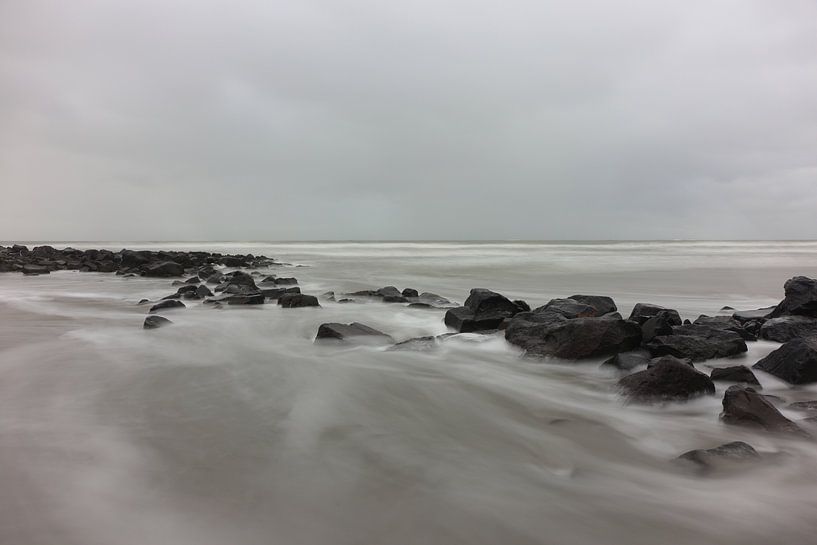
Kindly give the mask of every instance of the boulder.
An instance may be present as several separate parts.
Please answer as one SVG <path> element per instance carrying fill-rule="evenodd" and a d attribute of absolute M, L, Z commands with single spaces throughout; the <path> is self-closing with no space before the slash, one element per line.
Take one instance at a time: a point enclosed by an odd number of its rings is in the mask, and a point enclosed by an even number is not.
<path fill-rule="evenodd" d="M 406 288 L 402 290 L 401 295 L 406 298 L 418 298 L 419 296 L 419 292 L 415 289 L 410 288 Z"/>
<path fill-rule="evenodd" d="M 692 325 L 674 326 L 672 335 L 660 335 L 647 342 L 645 346 L 653 356 L 659 356 L 670 355 L 679 358 L 687 358 L 693 361 L 701 361 L 709 359 L 727 357 L 747 352 L 747 345 L 740 335 L 734 332 L 703 325 Z"/>
<path fill-rule="evenodd" d="M 181 308 L 185 308 L 186 306 L 183 302 L 173 299 L 167 299 L 169 300 L 164 300 L 152 306 L 149 310 L 150 313 L 157 312 L 155 311 L 166 309 Z"/>
<path fill-rule="evenodd" d="M 143 276 L 150 277 L 176 277 L 184 275 L 184 267 L 178 263 L 171 261 L 162 262 L 145 266 L 142 271 Z"/>
<path fill-rule="evenodd" d="M 206 285 L 202 284 L 197 287 L 195 293 L 197 298 L 212 297 L 213 293 Z"/>
<path fill-rule="evenodd" d="M 316 307 L 320 306 L 317 297 L 298 293 L 285 293 L 278 298 L 278 304 L 284 308 Z"/>
<path fill-rule="evenodd" d="M 637 303 L 634 307 L 628 319 L 642 324 L 652 317 L 663 312 L 667 317 L 671 325 L 681 325 L 682 323 L 679 313 L 675 309 L 670 309 L 657 305 L 646 303 Z"/>
<path fill-rule="evenodd" d="M 701 315 L 692 323 L 695 325 L 702 325 L 711 327 L 717 329 L 734 332 L 741 336 L 746 341 L 757 341 L 757 336 L 746 328 L 746 324 L 739 322 L 730 316 L 712 316 Z"/>
<path fill-rule="evenodd" d="M 711 369 L 710 377 L 713 382 L 721 381 L 724 382 L 729 382 L 744 383 L 759 387 L 760 383 L 750 369 L 744 365 L 737 365 L 728 367 Z"/>
<path fill-rule="evenodd" d="M 674 317 L 667 311 L 660 311 L 659 313 L 643 322 L 641 326 L 642 332 L 642 342 L 648 342 L 657 336 L 670 335 L 673 333 L 672 329 Z"/>
<path fill-rule="evenodd" d="M 505 318 L 509 318 L 521 312 L 519 307 L 501 294 L 482 288 L 476 288 L 471 290 L 470 294 L 464 306 L 448 310 L 444 319 L 446 325 L 455 329 L 460 332 L 469 332 L 497 329 Z"/>
<path fill-rule="evenodd" d="M 524 313 L 510 321 L 506 329 L 505 337 L 510 343 L 525 349 L 527 355 L 540 356 L 551 356 L 572 360 L 599 357 L 631 350 L 639 346 L 641 339 L 641 331 L 636 323 L 623 320 L 620 316 L 614 313 L 600 317 L 576 318 L 571 319 L 559 318 L 549 322 L 530 321 L 531 313 Z"/>
<path fill-rule="evenodd" d="M 622 378 L 618 383 L 623 393 L 630 401 L 643 402 L 672 401 L 681 401 L 704 395 L 711 395 L 715 394 L 715 388 L 710 378 L 690 365 L 671 356 L 665 356 L 656 361 L 649 369 L 632 374 Z"/>
<path fill-rule="evenodd" d="M 746 426 L 759 428 L 772 432 L 778 432 L 802 435 L 807 435 L 799 426 L 785 417 L 763 396 L 750 387 L 738 385 L 732 385 L 726 391 L 722 402 L 723 410 L 719 418 L 726 424 Z"/>
<path fill-rule="evenodd" d="M 643 350 L 634 350 L 636 351 L 622 352 L 617 354 L 606 360 L 602 364 L 603 367 L 608 367 L 617 369 L 623 371 L 629 371 L 637 367 L 649 365 L 650 361 L 650 356 L 648 352 Z"/>
<path fill-rule="evenodd" d="M 760 328 L 760 334 L 761 338 L 783 343 L 799 338 L 809 337 L 813 337 L 817 336 L 817 319 L 805 316 L 783 316 L 766 320 Z"/>
<path fill-rule="evenodd" d="M 315 339 L 316 341 L 329 339 L 343 341 L 348 341 L 352 340 L 365 342 L 370 341 L 378 342 L 382 343 L 386 342 L 390 343 L 394 342 L 391 336 L 361 323 L 354 322 L 349 324 L 335 323 L 325 323 L 320 325 Z"/>
<path fill-rule="evenodd" d="M 156 329 L 168 325 L 172 324 L 172 321 L 168 319 L 158 315 L 150 315 L 145 318 L 143 325 L 143 329 Z"/>
<path fill-rule="evenodd" d="M 734 462 L 739 462 L 756 461 L 760 459 L 759 453 L 747 443 L 739 441 L 735 441 L 721 445 L 717 447 L 709 449 L 698 449 L 689 451 L 679 456 L 678 460 L 691 463 L 702 470 L 711 470 L 723 465 L 727 465 Z"/>
<path fill-rule="evenodd" d="M 784 284 L 785 297 L 777 306 L 774 311 L 770 314 L 770 318 L 791 315 L 799 315 L 813 317 L 817 317 L 817 280 L 802 276 L 798 276 L 790 279 Z"/>
<path fill-rule="evenodd" d="M 596 311 L 596 315 L 599 316 L 618 311 L 617 307 L 613 299 L 607 296 L 589 295 L 573 295 L 568 298 L 574 300 L 580 303 L 593 307 Z"/>
<path fill-rule="evenodd" d="M 409 301 L 407 298 L 401 295 L 388 295 L 383 297 L 383 302 L 388 303 L 408 303 Z"/>
<path fill-rule="evenodd" d="M 387 296 L 400 297 L 402 296 L 400 291 L 396 287 L 392 286 L 387 286 L 376 290 L 375 295 L 378 296 L 383 297 Z"/>
<path fill-rule="evenodd" d="M 791 384 L 807 384 L 817 382 L 817 338 L 803 338 L 789 341 L 757 362 L 753 368 L 770 374 Z"/>

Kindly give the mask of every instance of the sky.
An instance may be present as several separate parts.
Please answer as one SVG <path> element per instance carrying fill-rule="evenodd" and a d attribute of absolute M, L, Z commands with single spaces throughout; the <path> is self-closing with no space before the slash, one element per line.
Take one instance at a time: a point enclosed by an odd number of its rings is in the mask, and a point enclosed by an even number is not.
<path fill-rule="evenodd" d="M 618 0 L 411 0 L 255 0 L 233 1 L 193 0 L 0 0 L 0 240 L 223 240 L 776 239 L 817 239 L 817 3 L 813 0 Z"/>

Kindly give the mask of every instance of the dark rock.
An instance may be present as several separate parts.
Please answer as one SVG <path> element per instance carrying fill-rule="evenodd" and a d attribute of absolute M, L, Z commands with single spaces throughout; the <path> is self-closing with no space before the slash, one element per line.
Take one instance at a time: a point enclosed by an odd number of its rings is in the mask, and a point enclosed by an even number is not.
<path fill-rule="evenodd" d="M 712 317 L 704 315 L 700 315 L 693 323 L 695 325 L 702 325 L 711 327 L 717 329 L 734 332 L 741 336 L 745 341 L 757 341 L 757 336 L 746 329 L 745 325 L 729 316 L 716 316 Z"/>
<path fill-rule="evenodd" d="M 787 409 L 811 413 L 817 413 L 817 400 L 811 400 L 805 401 L 794 402 L 788 405 Z"/>
<path fill-rule="evenodd" d="M 766 307 L 761 309 L 742 311 L 737 311 L 731 316 L 739 322 L 760 321 L 764 321 L 769 318 L 776 307 Z"/>
<path fill-rule="evenodd" d="M 410 301 L 406 298 L 401 295 L 394 296 L 396 295 L 388 295 L 383 297 L 383 301 L 386 303 L 407 303 Z"/>
<path fill-rule="evenodd" d="M 198 276 L 193 277 L 189 278 L 185 281 L 188 284 L 199 284 L 200 282 L 200 280 Z"/>
<path fill-rule="evenodd" d="M 636 323 L 624 320 L 615 313 L 596 318 L 577 318 L 567 319 L 556 313 L 547 318 L 546 313 L 522 313 L 512 319 L 505 332 L 505 337 L 508 342 L 525 349 L 528 355 L 539 356 L 553 356 L 565 359 L 578 359 L 598 357 L 631 350 L 639 346 L 641 339 L 641 330 Z"/>
<path fill-rule="evenodd" d="M 800 315 L 804 316 L 817 317 L 817 280 L 812 279 L 804 276 L 798 276 L 788 280 L 784 285 L 785 294 L 784 298 L 771 314 L 769 318 L 791 315 Z"/>
<path fill-rule="evenodd" d="M 298 283 L 297 279 L 293 277 L 284 277 L 280 278 L 275 278 L 274 281 L 275 285 L 297 285 Z"/>
<path fill-rule="evenodd" d="M 360 323 L 355 322 L 350 324 L 334 323 L 324 323 L 319 327 L 315 341 L 329 339 L 347 341 L 353 338 L 356 340 L 384 342 L 393 342 L 391 336 L 375 329 Z"/>
<path fill-rule="evenodd" d="M 615 368 L 622 371 L 629 371 L 640 366 L 645 366 L 650 363 L 650 356 L 648 352 L 641 350 L 625 352 L 617 354 L 603 362 L 601 366 Z"/>
<path fill-rule="evenodd" d="M 278 298 L 278 304 L 284 308 L 316 307 L 320 307 L 318 300 L 315 296 L 296 293 L 285 293 Z"/>
<path fill-rule="evenodd" d="M 739 365 L 722 368 L 713 368 L 710 374 L 710 378 L 714 381 L 744 383 L 759 387 L 760 384 L 752 371 L 746 365 Z"/>
<path fill-rule="evenodd" d="M 650 318 L 662 312 L 666 315 L 671 325 L 681 325 L 682 323 L 680 316 L 676 310 L 667 308 L 657 305 L 646 303 L 637 303 L 634 307 L 628 319 L 633 320 L 641 324 L 645 322 Z"/>
<path fill-rule="evenodd" d="M 283 295 L 287 292 L 286 288 L 279 287 L 275 288 L 261 288 L 260 291 L 263 296 L 270 299 L 278 299 L 282 295 Z"/>
<path fill-rule="evenodd" d="M 49 268 L 45 266 L 39 265 L 27 264 L 22 266 L 22 270 L 23 274 L 28 275 L 34 275 L 49 274 L 50 272 Z"/>
<path fill-rule="evenodd" d="M 143 276 L 150 277 L 175 277 L 184 275 L 184 267 L 178 263 L 170 261 L 163 262 L 146 266 L 143 270 Z"/>
<path fill-rule="evenodd" d="M 470 332 L 496 329 L 505 318 L 509 318 L 519 313 L 519 307 L 501 294 L 482 288 L 473 288 L 464 306 L 448 310 L 444 319 L 446 325 L 455 329 L 460 332 Z"/>
<path fill-rule="evenodd" d="M 406 288 L 402 290 L 401 295 L 406 298 L 415 298 L 419 297 L 419 293 L 417 290 L 410 288 Z"/>
<path fill-rule="evenodd" d="M 335 301 L 335 295 L 334 291 L 327 291 L 321 295 L 321 297 L 329 301 Z"/>
<path fill-rule="evenodd" d="M 146 304 L 150 302 L 149 299 L 142 298 L 137 304 L 139 305 L 143 305 Z"/>
<path fill-rule="evenodd" d="M 210 297 L 213 296 L 213 293 L 206 285 L 202 284 L 197 287 L 195 293 L 198 298 Z"/>
<path fill-rule="evenodd" d="M 693 361 L 702 361 L 708 359 L 726 357 L 746 352 L 747 348 L 744 340 L 737 333 L 702 325 L 684 325 L 673 327 L 673 334 L 657 336 L 644 345 L 655 356 L 671 355 L 680 358 L 687 358 Z"/>
<path fill-rule="evenodd" d="M 396 287 L 392 286 L 387 286 L 376 290 L 375 295 L 382 297 L 390 296 L 397 297 L 402 297 L 401 293 Z"/>
<path fill-rule="evenodd" d="M 791 384 L 806 384 L 817 382 L 817 338 L 803 338 L 786 342 L 779 348 L 757 362 L 752 368 L 766 372 Z"/>
<path fill-rule="evenodd" d="M 606 296 L 590 295 L 573 295 L 568 298 L 592 307 L 596 309 L 596 315 L 599 316 L 618 311 L 617 307 L 612 298 Z"/>
<path fill-rule="evenodd" d="M 419 297 L 419 302 L 426 303 L 436 307 L 441 307 L 451 305 L 451 301 L 446 298 L 430 292 L 422 292 Z"/>
<path fill-rule="evenodd" d="M 533 310 L 532 313 L 538 316 L 546 316 L 548 320 L 557 317 L 572 319 L 583 317 L 596 317 L 600 316 L 598 310 L 594 307 L 585 303 L 582 303 L 573 299 L 553 299 L 546 304 Z"/>
<path fill-rule="evenodd" d="M 150 315 L 145 318 L 143 325 L 143 329 L 156 329 L 168 325 L 172 324 L 172 321 L 168 319 L 161 316 L 155 315 Z"/>
<path fill-rule="evenodd" d="M 757 451 L 747 443 L 739 441 L 735 441 L 710 449 L 698 449 L 689 451 L 679 456 L 678 460 L 694 463 L 699 469 L 709 470 L 713 469 L 726 463 L 735 462 L 757 461 L 761 458 Z"/>
<path fill-rule="evenodd" d="M 372 297 L 379 296 L 378 291 L 374 290 L 362 290 L 354 292 L 348 293 L 347 294 L 347 295 L 363 297 Z"/>
<path fill-rule="evenodd" d="M 784 343 L 798 338 L 811 337 L 817 336 L 817 319 L 805 316 L 783 316 L 766 320 L 760 328 L 760 336 L 765 339 Z"/>
<path fill-rule="evenodd" d="M 167 309 L 180 308 L 184 308 L 187 306 L 180 301 L 172 299 L 167 299 L 169 300 L 164 300 L 150 308 L 149 310 L 150 314 L 159 310 Z"/>
<path fill-rule="evenodd" d="M 723 312 L 729 311 L 733 311 L 735 310 L 733 307 L 726 305 L 719 310 Z"/>
<path fill-rule="evenodd" d="M 750 387 L 737 385 L 732 385 L 726 391 L 722 402 L 723 408 L 720 418 L 724 423 L 761 428 L 767 431 L 789 433 L 802 435 L 806 433 L 794 423 L 785 417 L 763 396 Z"/>
<path fill-rule="evenodd" d="M 531 308 L 527 302 L 523 300 L 513 300 L 514 305 L 519 309 L 519 312 L 528 312 L 532 309 Z"/>
<path fill-rule="evenodd" d="M 216 271 L 206 278 L 206 283 L 209 284 L 219 284 L 221 283 L 224 276 L 224 274 L 219 271 Z"/>
<path fill-rule="evenodd" d="M 641 324 L 642 334 L 642 342 L 648 342 L 657 336 L 670 335 L 673 333 L 671 320 L 673 319 L 672 315 L 666 311 L 662 311 L 657 314 L 649 318 Z"/>
<path fill-rule="evenodd" d="M 337 301 L 337 302 L 343 304 L 350 303 L 354 303 L 355 301 L 354 299 L 348 298 L 342 298 Z"/>
<path fill-rule="evenodd" d="M 711 395 L 715 393 L 715 388 L 710 378 L 686 363 L 670 356 L 665 356 L 658 361 L 650 368 L 622 378 L 618 383 L 624 393 L 631 401 L 644 402 L 669 401 L 681 401 L 704 395 Z"/>

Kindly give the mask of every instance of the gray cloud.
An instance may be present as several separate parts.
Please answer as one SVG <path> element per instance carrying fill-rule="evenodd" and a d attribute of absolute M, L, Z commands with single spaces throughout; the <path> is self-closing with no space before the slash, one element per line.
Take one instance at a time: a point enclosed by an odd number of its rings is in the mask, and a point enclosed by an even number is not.
<path fill-rule="evenodd" d="M 296 0 L 230 2 L 146 0 L 138 2 L 8 0 L 0 4 L 0 176 L 4 204 L 0 230 L 4 239 L 334 239 L 817 238 L 817 4 L 811 0 L 718 0 L 701 4 L 677 1 L 577 2 L 426 0 L 407 2 Z"/>

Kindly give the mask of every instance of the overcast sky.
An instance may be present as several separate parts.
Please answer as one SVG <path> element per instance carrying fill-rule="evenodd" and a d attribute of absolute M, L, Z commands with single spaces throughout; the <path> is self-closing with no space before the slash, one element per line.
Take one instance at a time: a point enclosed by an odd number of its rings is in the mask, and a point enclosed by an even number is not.
<path fill-rule="evenodd" d="M 217 2 L 209 0 L 0 0 L 0 240 L 115 240 L 817 238 L 817 0 L 604 1 L 550 0 L 255 0 Z"/>

